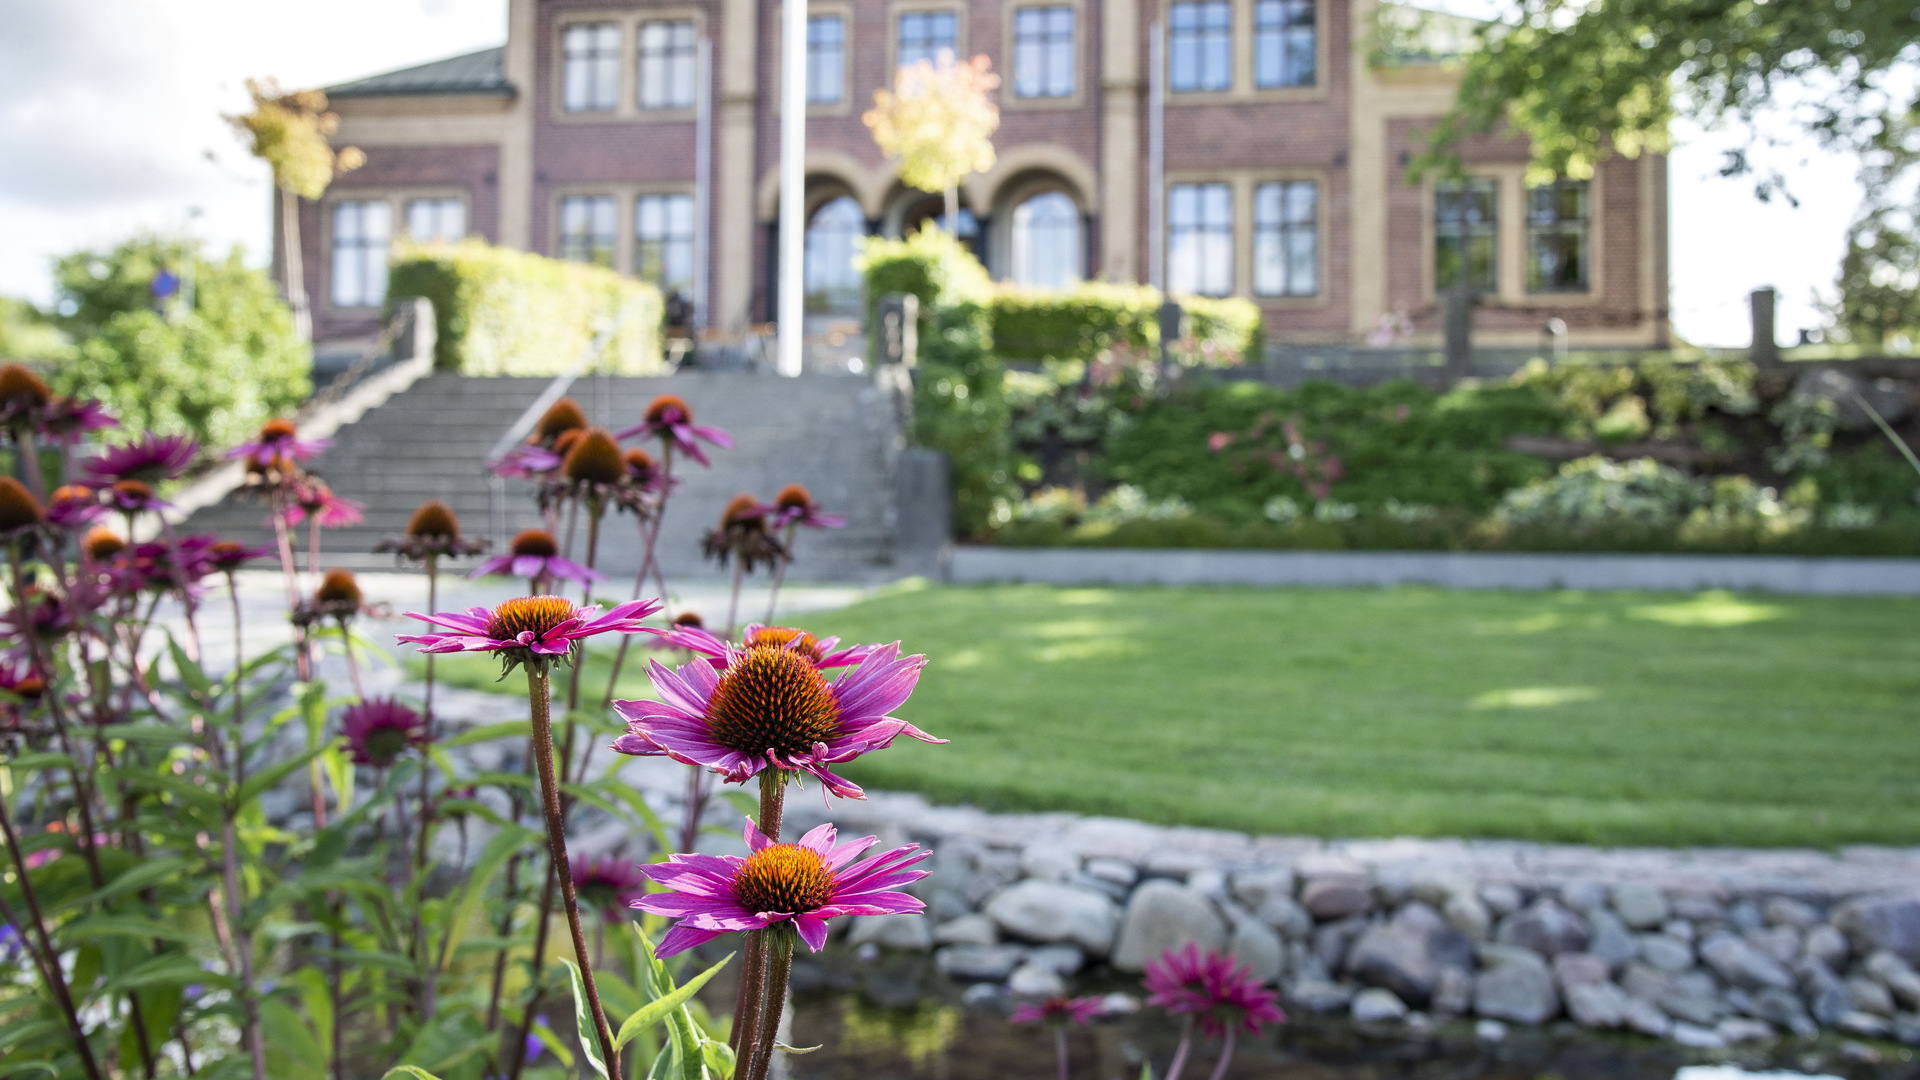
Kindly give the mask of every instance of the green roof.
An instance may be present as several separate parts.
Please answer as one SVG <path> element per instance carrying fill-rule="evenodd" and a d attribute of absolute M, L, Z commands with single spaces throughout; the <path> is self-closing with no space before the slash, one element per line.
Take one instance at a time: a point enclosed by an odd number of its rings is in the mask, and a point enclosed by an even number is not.
<path fill-rule="evenodd" d="M 396 95 L 437 94 L 488 94 L 513 95 L 516 89 L 503 77 L 503 46 L 476 52 L 372 76 L 328 87 L 325 92 L 332 98 Z"/>

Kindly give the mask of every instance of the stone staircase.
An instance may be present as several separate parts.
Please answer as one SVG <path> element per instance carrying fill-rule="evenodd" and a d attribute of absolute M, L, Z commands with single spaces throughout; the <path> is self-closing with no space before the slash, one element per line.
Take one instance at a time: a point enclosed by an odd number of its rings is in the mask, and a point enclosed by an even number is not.
<path fill-rule="evenodd" d="M 820 375 L 791 379 L 743 373 L 690 373 L 654 378 L 582 377 L 569 390 L 593 422 L 618 430 L 635 424 L 654 396 L 669 392 L 685 398 L 699 423 L 723 427 L 735 437 L 734 450 L 708 448 L 711 470 L 681 458 L 675 468 L 681 481 L 669 505 L 659 551 L 668 578 L 711 577 L 722 572 L 700 558 L 699 540 L 732 496 L 744 491 L 769 500 L 783 483 L 802 482 L 826 510 L 847 516 L 846 528 L 828 531 L 800 530 L 792 579 L 871 581 L 896 574 L 895 468 L 899 457 L 900 429 L 893 397 L 868 376 Z M 322 565 L 358 568 L 392 567 L 392 556 L 370 554 L 379 539 L 400 533 L 412 509 L 429 497 L 443 498 L 457 511 L 468 535 L 494 536 L 497 551 L 516 530 L 541 525 L 528 481 L 491 479 L 483 465 L 490 448 L 550 382 L 541 378 L 487 378 L 433 373 L 336 433 L 332 447 L 311 466 L 341 495 L 365 503 L 365 524 L 322 534 Z M 241 491 L 193 514 L 184 528 L 260 543 L 271 542 L 263 506 Z M 604 524 L 598 565 L 616 579 L 636 572 L 641 553 L 638 529 L 632 516 L 610 514 Z M 584 558 L 585 523 L 580 524 L 574 558 Z"/>

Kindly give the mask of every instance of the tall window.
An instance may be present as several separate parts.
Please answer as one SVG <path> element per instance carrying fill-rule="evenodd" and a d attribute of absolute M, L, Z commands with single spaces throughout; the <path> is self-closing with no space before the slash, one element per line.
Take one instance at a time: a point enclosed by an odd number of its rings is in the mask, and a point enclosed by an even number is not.
<path fill-rule="evenodd" d="M 1227 90 L 1232 82 L 1231 35 L 1231 5 L 1229 0 L 1190 0 L 1172 4 L 1170 11 L 1169 83 L 1174 92 Z"/>
<path fill-rule="evenodd" d="M 615 109 L 618 93 L 621 31 L 617 23 L 572 24 L 566 28 L 563 37 L 563 108 L 569 112 L 592 111 L 609 111 Z"/>
<path fill-rule="evenodd" d="M 1168 242 L 1168 287 L 1170 293 L 1209 296 L 1227 296 L 1233 288 L 1233 225 L 1230 187 L 1227 183 L 1175 184 L 1169 188 Z"/>
<path fill-rule="evenodd" d="M 1082 249 L 1080 212 L 1070 197 L 1060 191 L 1050 191 L 1026 199 L 1013 211 L 1011 244 L 1012 280 L 1019 285 L 1051 288 L 1065 286 L 1081 279 Z"/>
<path fill-rule="evenodd" d="M 654 283 L 664 292 L 689 289 L 692 281 L 693 227 L 693 198 L 687 194 L 640 195 L 635 207 L 635 275 Z"/>
<path fill-rule="evenodd" d="M 951 56 L 957 56 L 957 15 L 950 11 L 908 12 L 900 16 L 898 26 L 898 65 L 905 67 L 922 60 L 938 65 L 942 51 Z"/>
<path fill-rule="evenodd" d="M 1316 57 L 1314 0 L 1255 0 L 1254 85 L 1263 88 L 1312 86 L 1316 77 Z"/>
<path fill-rule="evenodd" d="M 562 198 L 560 204 L 559 258 L 611 268 L 613 262 L 616 208 L 613 196 L 581 196 Z"/>
<path fill-rule="evenodd" d="M 639 106 L 644 109 L 680 109 L 693 107 L 695 88 L 695 40 L 694 23 L 690 20 L 646 21 L 640 25 L 639 80 Z"/>
<path fill-rule="evenodd" d="M 1589 289 L 1589 230 L 1590 210 L 1588 183 L 1565 180 L 1528 190 L 1527 245 L 1527 288 L 1529 292 L 1583 292 Z"/>
<path fill-rule="evenodd" d="M 1254 193 L 1254 291 L 1258 296 L 1315 296 L 1318 292 L 1317 184 L 1311 181 L 1260 183 Z"/>
<path fill-rule="evenodd" d="M 1493 179 L 1473 178 L 1464 180 L 1444 181 L 1436 185 L 1435 227 L 1436 287 L 1441 289 L 1463 285 L 1489 292 L 1497 289 L 1497 182 Z"/>
<path fill-rule="evenodd" d="M 845 78 L 844 21 L 840 16 L 809 16 L 807 28 L 806 100 L 810 104 L 835 105 L 842 101 Z"/>
<path fill-rule="evenodd" d="M 409 237 L 419 243 L 445 242 L 450 243 L 463 239 L 466 233 L 466 215 L 464 202 L 458 198 L 421 198 L 408 201 L 406 211 L 406 230 Z"/>
<path fill-rule="evenodd" d="M 854 264 L 859 241 L 867 233 L 863 211 L 852 197 L 842 196 L 826 203 L 815 211 L 805 233 L 804 279 L 805 305 L 808 311 L 839 313 L 857 312 L 861 297 L 861 277 Z"/>
<path fill-rule="evenodd" d="M 368 307 L 383 304 L 387 290 L 388 246 L 391 235 L 391 205 L 385 200 L 354 200 L 334 203 L 333 212 L 331 298 L 336 307 Z"/>
<path fill-rule="evenodd" d="M 1070 97 L 1075 91 L 1074 15 L 1072 7 L 1063 5 L 1020 9 L 1015 12 L 1014 37 L 1014 95 L 1023 98 Z"/>

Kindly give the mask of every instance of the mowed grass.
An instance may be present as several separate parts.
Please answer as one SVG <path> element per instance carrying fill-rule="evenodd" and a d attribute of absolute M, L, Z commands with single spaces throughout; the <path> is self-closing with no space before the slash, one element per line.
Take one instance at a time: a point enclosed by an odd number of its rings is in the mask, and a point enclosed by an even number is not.
<path fill-rule="evenodd" d="M 1188 588 L 1080 589 L 1009 586 L 907 589 L 799 620 L 810 629 L 857 641 L 896 640 L 931 657 L 916 694 L 898 714 L 952 743 L 933 747 L 904 740 L 845 769 L 859 784 L 1000 809 L 1057 809 L 1253 831 L 1342 837 L 1408 835 L 1528 838 L 1612 844 L 1820 845 L 1920 842 L 1920 602 L 1898 599 L 1620 593 Z M 494 667 L 448 667 L 459 682 L 490 683 Z M 622 679 L 624 695 L 643 691 L 637 666 Z"/>

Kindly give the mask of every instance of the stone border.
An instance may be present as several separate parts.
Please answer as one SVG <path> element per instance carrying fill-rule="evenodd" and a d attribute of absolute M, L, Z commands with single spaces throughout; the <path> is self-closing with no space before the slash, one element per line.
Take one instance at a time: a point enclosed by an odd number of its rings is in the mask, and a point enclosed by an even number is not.
<path fill-rule="evenodd" d="M 1039 548 L 960 546 L 953 549 L 946 577 L 956 584 L 1019 582 L 1056 585 L 1384 586 L 1422 584 L 1461 589 L 1628 589 L 1684 591 L 1718 588 L 1791 594 L 1920 596 L 1920 559 L 1658 554 L 1584 554 L 1477 552 L 1236 551 L 1187 549 Z"/>

